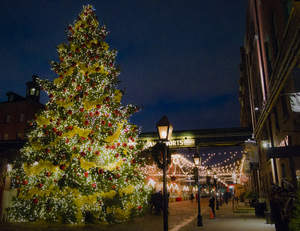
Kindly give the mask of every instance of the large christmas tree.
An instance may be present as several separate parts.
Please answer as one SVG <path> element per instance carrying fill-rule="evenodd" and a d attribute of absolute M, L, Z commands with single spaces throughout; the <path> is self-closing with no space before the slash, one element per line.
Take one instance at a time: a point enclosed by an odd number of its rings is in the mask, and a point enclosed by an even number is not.
<path fill-rule="evenodd" d="M 139 170 L 137 155 L 143 146 L 137 142 L 138 128 L 128 122 L 128 118 L 137 110 L 133 105 L 121 106 L 122 93 L 117 87 L 119 72 L 115 65 L 116 50 L 110 50 L 108 45 L 104 40 L 107 34 L 105 26 L 100 27 L 93 8 L 89 5 L 84 7 L 74 24 L 67 27 L 68 43 L 58 45 L 59 62 L 51 62 L 52 69 L 58 76 L 53 82 L 46 80 L 38 80 L 41 86 L 49 95 L 49 101 L 46 105 L 44 110 L 39 113 L 31 124 L 31 129 L 27 135 L 28 141 L 22 149 L 20 158 L 16 163 L 11 173 L 12 187 L 17 189 L 17 194 L 8 211 L 10 222 L 29 222 L 91 223 L 98 222 L 109 223 L 122 222 L 137 214 L 141 213 L 148 198 L 148 190 L 144 183 L 144 179 Z"/>

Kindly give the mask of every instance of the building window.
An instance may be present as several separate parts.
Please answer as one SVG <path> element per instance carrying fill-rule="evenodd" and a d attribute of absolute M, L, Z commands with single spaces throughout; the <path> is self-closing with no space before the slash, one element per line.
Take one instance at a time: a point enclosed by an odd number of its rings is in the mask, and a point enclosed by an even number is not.
<path fill-rule="evenodd" d="M 23 133 L 22 132 L 18 132 L 17 135 L 17 139 L 23 139 Z"/>
<path fill-rule="evenodd" d="M 285 136 L 280 142 L 279 146 L 281 147 L 285 147 L 289 145 L 289 137 L 287 136 Z"/>
<path fill-rule="evenodd" d="M 4 140 L 8 140 L 8 134 L 6 132 L 4 135 Z"/>
<path fill-rule="evenodd" d="M 36 89 L 35 88 L 31 88 L 30 91 L 30 95 L 34 96 L 36 91 Z"/>
<path fill-rule="evenodd" d="M 11 116 L 10 115 L 6 115 L 5 122 L 7 123 L 11 122 Z"/>
<path fill-rule="evenodd" d="M 283 162 L 281 165 L 281 172 L 282 178 L 286 178 L 286 170 L 285 165 Z"/>
<path fill-rule="evenodd" d="M 20 122 L 24 122 L 25 115 L 23 114 L 25 113 L 21 113 L 20 116 Z"/>

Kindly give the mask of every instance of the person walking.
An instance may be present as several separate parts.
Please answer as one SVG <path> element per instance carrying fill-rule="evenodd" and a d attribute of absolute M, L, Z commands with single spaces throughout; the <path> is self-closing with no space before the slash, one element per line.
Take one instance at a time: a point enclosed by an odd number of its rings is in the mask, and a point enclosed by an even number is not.
<path fill-rule="evenodd" d="M 209 206 L 211 209 L 212 215 L 213 213 L 214 218 L 216 218 L 215 209 L 215 196 L 214 198 L 213 194 L 209 200 Z"/>
<path fill-rule="evenodd" d="M 190 197 L 191 202 L 193 202 L 194 198 L 194 194 L 192 193 L 191 192 Z"/>

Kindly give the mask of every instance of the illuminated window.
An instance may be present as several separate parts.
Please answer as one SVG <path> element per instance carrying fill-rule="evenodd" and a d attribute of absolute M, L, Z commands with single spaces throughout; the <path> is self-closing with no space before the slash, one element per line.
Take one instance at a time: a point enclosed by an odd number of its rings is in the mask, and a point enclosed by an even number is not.
<path fill-rule="evenodd" d="M 30 91 L 30 95 L 34 96 L 35 94 L 36 89 L 35 88 L 31 88 Z"/>
<path fill-rule="evenodd" d="M 289 140 L 288 136 L 285 136 L 281 141 L 279 145 L 280 147 L 284 147 L 288 146 Z"/>
<path fill-rule="evenodd" d="M 23 133 L 19 132 L 17 134 L 17 139 L 23 139 Z"/>

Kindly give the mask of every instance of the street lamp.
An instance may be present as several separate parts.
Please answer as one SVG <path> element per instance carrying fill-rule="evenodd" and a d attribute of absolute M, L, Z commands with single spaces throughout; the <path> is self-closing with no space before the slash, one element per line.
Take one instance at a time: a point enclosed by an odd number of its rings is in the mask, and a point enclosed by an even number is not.
<path fill-rule="evenodd" d="M 162 230 L 167 231 L 168 229 L 168 200 L 167 187 L 166 185 L 167 181 L 166 177 L 167 167 L 167 163 L 166 159 L 167 155 L 167 147 L 165 143 L 164 142 L 168 141 L 171 137 L 173 129 L 172 125 L 171 125 L 166 116 L 163 116 L 157 123 L 156 125 L 159 138 L 162 143 L 164 143 L 163 162 L 163 225 L 164 229 Z"/>
<path fill-rule="evenodd" d="M 197 222 L 197 226 L 203 226 L 201 211 L 200 198 L 201 200 L 200 189 L 200 182 L 198 178 L 199 178 L 199 168 L 201 165 L 201 158 L 198 153 L 194 155 L 194 163 L 196 167 L 196 173 L 195 180 L 197 184 L 198 188 L 198 211 Z"/>

